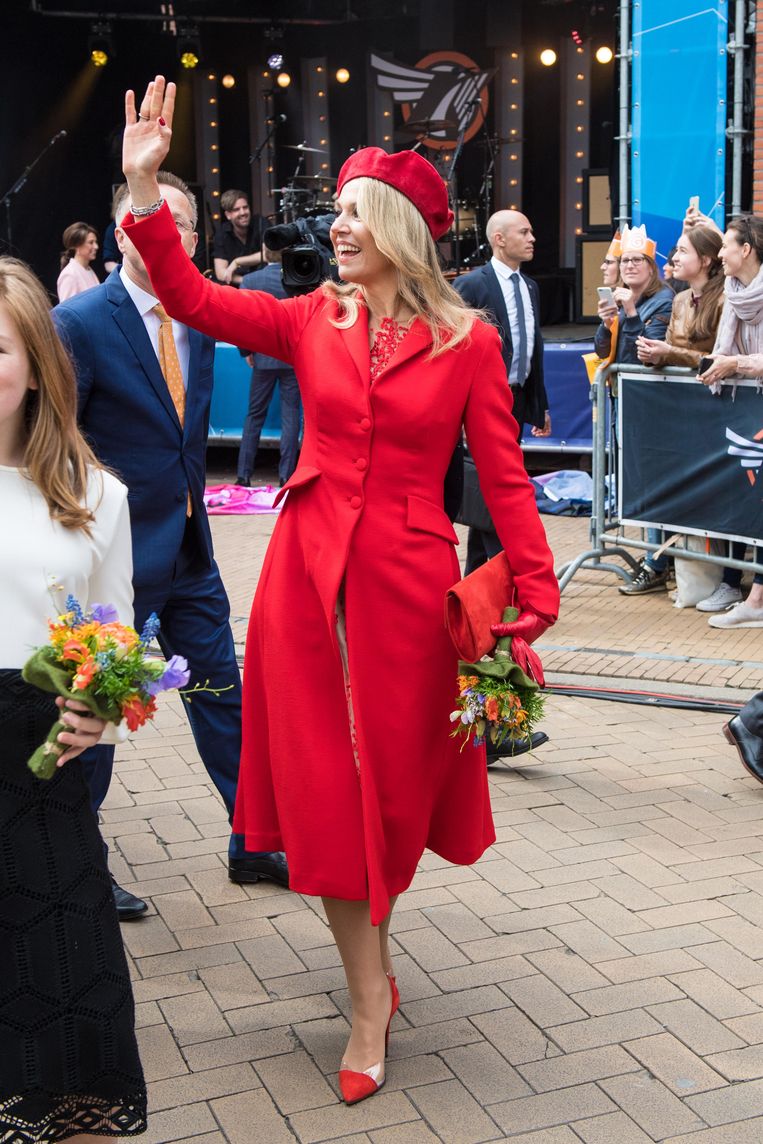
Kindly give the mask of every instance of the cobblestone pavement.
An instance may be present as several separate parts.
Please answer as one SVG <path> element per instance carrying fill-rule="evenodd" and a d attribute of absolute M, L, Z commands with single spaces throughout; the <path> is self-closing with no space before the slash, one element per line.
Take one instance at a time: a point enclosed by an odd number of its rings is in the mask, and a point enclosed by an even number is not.
<path fill-rule="evenodd" d="M 498 841 L 473 868 L 452 867 L 427 852 L 412 887 L 400 900 L 392 926 L 402 1005 L 393 1022 L 385 1090 L 351 1109 L 337 1101 L 336 1071 L 347 1033 L 348 1001 L 338 960 L 318 902 L 263 883 L 242 889 L 226 880 L 226 816 L 200 762 L 178 701 L 163 702 L 156 723 L 119 749 L 116 776 L 102 817 L 120 883 L 151 901 L 150 916 L 122 927 L 134 975 L 140 1044 L 150 1091 L 150 1142 L 258 1144 L 335 1141 L 351 1144 L 458 1144 L 510 1140 L 516 1144 L 759 1144 L 763 1137 L 763 790 L 742 768 L 719 734 L 722 717 L 713 713 L 550 695 L 545 725 L 552 741 L 520 766 L 490 771 Z M 719 695 L 737 702 L 761 685 L 763 652 L 758 631 L 717 632 L 693 611 L 675 611 L 664 595 L 626 601 L 607 575 L 585 572 L 564 593 L 562 619 L 540 646 L 552 680 Z M 274 518 L 267 517 L 213 519 L 217 554 L 231 598 L 237 642 L 243 641 L 249 604 Z M 550 539 L 560 561 L 585 548 L 587 521 L 550 518 Z"/>

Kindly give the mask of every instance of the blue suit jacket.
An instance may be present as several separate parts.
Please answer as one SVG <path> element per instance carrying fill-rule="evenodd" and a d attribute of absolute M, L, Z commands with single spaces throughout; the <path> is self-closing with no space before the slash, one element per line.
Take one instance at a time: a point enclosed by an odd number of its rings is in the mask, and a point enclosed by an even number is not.
<path fill-rule="evenodd" d="M 489 262 L 454 280 L 453 286 L 470 305 L 486 310 L 492 315 L 501 338 L 502 354 L 508 377 L 513 351 L 508 315 L 502 290 L 494 269 Z M 543 427 L 548 405 L 544 382 L 543 357 L 543 345 L 539 317 L 540 302 L 538 286 L 530 277 L 521 275 L 529 290 L 532 303 L 535 329 L 535 340 L 530 372 L 525 383 L 525 418 L 527 422 L 539 428 Z"/>
<path fill-rule="evenodd" d="M 191 523 L 201 562 L 208 567 L 213 557 L 211 536 L 204 504 L 205 456 L 213 381 L 214 340 L 189 328 L 190 356 L 184 427 L 180 423 L 144 324 L 116 269 L 101 286 L 80 294 L 54 308 L 52 317 L 74 361 L 78 380 L 80 426 L 101 461 L 116 472 L 128 487 L 133 543 L 135 587 L 169 584 L 185 532 L 187 496 L 190 492 L 193 509 Z"/>

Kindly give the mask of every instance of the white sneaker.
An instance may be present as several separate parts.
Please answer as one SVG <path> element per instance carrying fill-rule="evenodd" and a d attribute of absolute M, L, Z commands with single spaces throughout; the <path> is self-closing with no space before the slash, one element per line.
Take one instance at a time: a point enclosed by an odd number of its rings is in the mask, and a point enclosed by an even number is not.
<path fill-rule="evenodd" d="M 742 601 L 742 594 L 740 589 L 731 586 L 722 581 L 710 596 L 696 604 L 696 610 L 703 612 L 722 612 L 733 605 Z"/>
<path fill-rule="evenodd" d="M 733 628 L 737 627 L 748 628 L 763 628 L 763 607 L 758 608 L 750 606 L 746 601 L 737 604 L 728 611 L 721 614 L 711 616 L 708 621 L 709 625 L 718 628 Z"/>

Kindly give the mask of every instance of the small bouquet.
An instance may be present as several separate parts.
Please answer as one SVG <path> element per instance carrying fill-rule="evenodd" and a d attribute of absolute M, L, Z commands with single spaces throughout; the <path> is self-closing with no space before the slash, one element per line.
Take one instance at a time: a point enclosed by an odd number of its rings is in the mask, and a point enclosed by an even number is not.
<path fill-rule="evenodd" d="M 81 702 L 98 718 L 117 724 L 124 719 L 132 732 L 153 718 L 156 708 L 156 694 L 166 690 L 185 687 L 190 677 L 186 659 L 174 655 L 168 662 L 147 656 L 148 646 L 159 631 L 159 620 L 153 612 L 146 622 L 140 637 L 134 628 L 119 623 L 116 609 L 111 605 L 94 604 L 86 615 L 74 596 L 67 596 L 65 613 L 49 623 L 49 643 L 35 650 L 21 672 L 25 680 L 42 690 Z M 56 740 L 60 732 L 70 728 L 58 719 L 44 742 L 31 756 L 27 765 L 38 778 L 49 779 L 55 774 L 57 760 L 67 748 Z"/>
<path fill-rule="evenodd" d="M 538 682 L 529 676 L 511 657 L 512 636 L 499 638 L 493 656 L 484 656 L 475 663 L 459 662 L 457 709 L 451 713 L 450 719 L 455 725 L 450 737 L 463 737 L 462 749 L 470 739 L 474 747 L 479 747 L 487 738 L 498 747 L 507 740 L 513 741 L 529 738 L 543 714 L 545 701 Z M 516 608 L 510 607 L 503 612 L 503 623 L 512 623 L 519 613 Z"/>

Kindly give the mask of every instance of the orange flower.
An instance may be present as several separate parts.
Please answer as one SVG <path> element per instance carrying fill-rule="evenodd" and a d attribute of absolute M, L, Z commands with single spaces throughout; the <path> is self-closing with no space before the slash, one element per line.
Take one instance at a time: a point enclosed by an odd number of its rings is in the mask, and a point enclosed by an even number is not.
<path fill-rule="evenodd" d="M 64 644 L 62 650 L 62 658 L 77 663 L 83 663 L 89 655 L 89 649 L 82 641 L 75 639 L 69 639 Z"/>
<path fill-rule="evenodd" d="M 90 658 L 82 662 L 72 682 L 72 689 L 77 690 L 83 690 L 88 687 L 92 681 L 93 677 L 99 669 L 97 664 L 94 659 Z"/>
<path fill-rule="evenodd" d="M 497 722 L 499 717 L 499 711 L 497 697 L 491 696 L 487 698 L 485 705 L 485 711 L 488 719 L 492 722 Z"/>
<path fill-rule="evenodd" d="M 156 709 L 156 702 L 152 696 L 145 705 L 138 695 L 133 695 L 122 704 L 122 713 L 130 731 L 135 731 L 151 719 Z"/>

